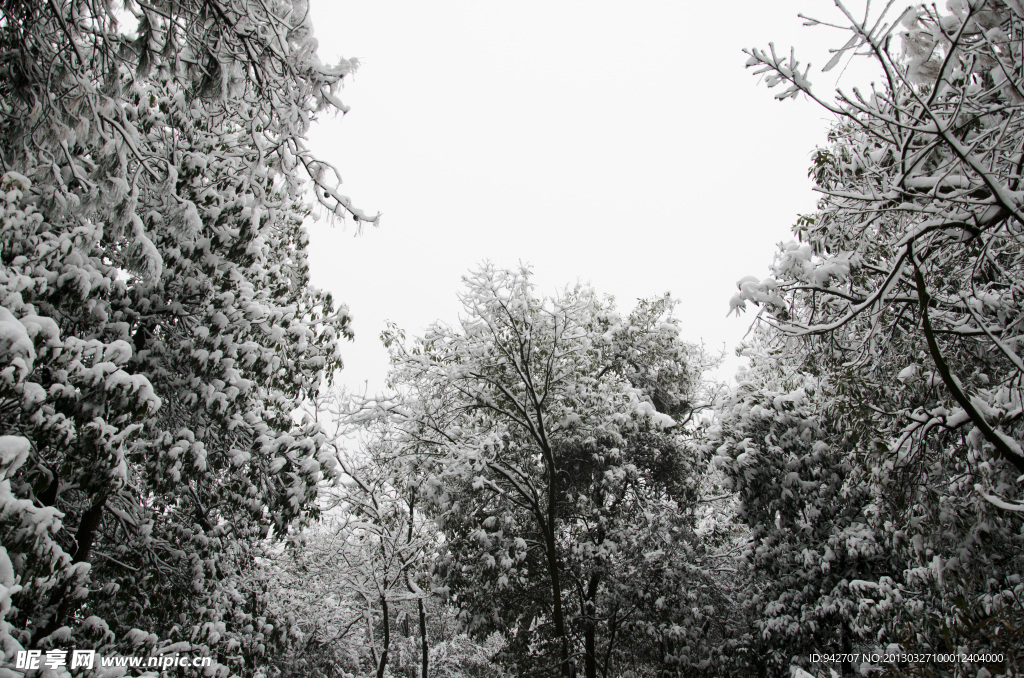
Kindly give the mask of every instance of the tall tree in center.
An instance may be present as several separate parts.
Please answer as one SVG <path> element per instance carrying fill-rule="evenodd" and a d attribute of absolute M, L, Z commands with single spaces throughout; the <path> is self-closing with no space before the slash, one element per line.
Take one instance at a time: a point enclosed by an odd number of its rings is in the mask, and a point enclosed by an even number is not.
<path fill-rule="evenodd" d="M 695 458 L 686 444 L 687 423 L 700 406 L 701 371 L 710 363 L 699 348 L 681 341 L 669 297 L 643 302 L 628 316 L 618 315 L 611 300 L 601 298 L 589 287 L 577 286 L 552 299 L 536 296 L 528 270 L 505 271 L 486 266 L 465 279 L 464 314 L 457 328 L 440 323 L 406 346 L 397 330 L 384 335 L 392 353 L 391 384 L 403 395 L 382 410 L 397 423 L 404 445 L 421 470 L 423 495 L 430 498 L 447 542 L 438 573 L 463 611 L 465 621 L 475 630 L 502 629 L 522 646 L 552 643 L 560 673 L 567 674 L 579 638 L 587 678 L 597 675 L 599 657 L 610 655 L 624 607 L 617 579 L 646 562 L 641 544 L 686 542 L 688 509 L 696 499 Z"/>

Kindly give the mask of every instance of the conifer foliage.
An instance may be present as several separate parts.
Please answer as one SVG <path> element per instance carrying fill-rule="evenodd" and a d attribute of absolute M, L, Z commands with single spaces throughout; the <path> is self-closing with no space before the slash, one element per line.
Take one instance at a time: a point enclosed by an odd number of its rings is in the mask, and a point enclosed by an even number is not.
<path fill-rule="evenodd" d="M 296 627 L 266 615 L 265 581 L 253 563 L 261 537 L 284 534 L 313 514 L 318 482 L 334 473 L 318 424 L 293 422 L 292 411 L 340 365 L 338 342 L 349 334 L 347 310 L 308 285 L 302 185 L 311 184 L 322 207 L 334 214 L 372 221 L 336 191 L 331 168 L 313 158 L 301 140 L 314 115 L 343 107 L 335 92 L 355 62 L 326 66 L 317 59 L 305 2 L 226 0 L 127 2 L 122 9 L 99 0 L 4 1 L 0 21 L 0 376 L 0 608 L 4 615 L 0 634 L 5 666 L 21 647 L 90 647 L 129 654 L 174 650 L 214 656 L 216 675 L 258 675 L 271 647 L 301 635 Z"/>

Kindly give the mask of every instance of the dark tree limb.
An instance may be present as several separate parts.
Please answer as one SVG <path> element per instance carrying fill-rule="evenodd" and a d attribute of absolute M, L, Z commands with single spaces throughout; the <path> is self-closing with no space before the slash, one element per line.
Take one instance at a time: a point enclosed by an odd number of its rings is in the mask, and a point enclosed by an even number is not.
<path fill-rule="evenodd" d="M 381 601 L 383 621 L 384 639 L 376 674 L 377 678 L 383 678 L 388 660 L 390 641 L 390 624 L 388 603 L 385 596 L 381 594 Z"/>
<path fill-rule="evenodd" d="M 912 249 L 913 245 L 909 243 L 907 247 L 908 253 L 913 266 L 922 319 L 922 327 L 931 356 L 944 383 L 956 401 L 964 410 L 987 441 L 995 448 L 999 455 L 1014 465 L 1019 473 L 1024 474 L 1024 458 L 1010 447 L 1007 443 L 989 424 L 984 417 L 973 405 L 952 374 L 939 349 L 928 313 L 929 296 L 924 278 Z"/>

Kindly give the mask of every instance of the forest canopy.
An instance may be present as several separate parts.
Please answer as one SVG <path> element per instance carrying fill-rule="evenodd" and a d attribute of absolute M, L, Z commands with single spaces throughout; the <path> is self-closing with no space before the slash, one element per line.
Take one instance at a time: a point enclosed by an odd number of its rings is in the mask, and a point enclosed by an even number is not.
<path fill-rule="evenodd" d="M 305 146 L 304 136 L 317 117 L 347 109 L 337 95 L 359 62 L 321 63 L 306 2 L 284 0 L 8 1 L 0 6 L 0 674 L 19 677 L 92 675 L 67 661 L 72 649 L 112 656 L 209 658 L 208 667 L 174 666 L 178 675 L 296 677 L 712 676 L 1018 676 L 1024 635 L 1024 407 L 1020 348 L 1024 315 L 1024 8 L 1015 0 L 951 0 L 942 7 L 887 5 L 856 14 L 836 2 L 842 38 L 826 71 L 850 59 L 870 60 L 880 76 L 870 89 L 822 96 L 793 51 L 751 48 L 747 64 L 788 105 L 820 105 L 835 118 L 809 169 L 820 199 L 777 250 L 768 276 L 743 278 L 729 308 L 739 315 L 757 308 L 736 382 L 718 385 L 707 376 L 716 365 L 668 294 L 641 299 L 629 311 L 584 283 L 542 295 L 529 267 L 478 266 L 463 278 L 460 315 L 412 335 L 392 324 L 381 335 L 392 365 L 385 394 L 345 393 L 334 381 L 352 325 L 347 308 L 310 284 L 306 220 L 314 209 L 357 222 L 376 222 L 338 191 L 339 176 Z"/>

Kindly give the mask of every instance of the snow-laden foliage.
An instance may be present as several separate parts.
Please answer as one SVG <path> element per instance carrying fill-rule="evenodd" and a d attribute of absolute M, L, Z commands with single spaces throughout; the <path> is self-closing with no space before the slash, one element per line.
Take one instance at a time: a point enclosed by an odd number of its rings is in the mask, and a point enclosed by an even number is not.
<path fill-rule="evenodd" d="M 298 642 L 286 653 L 275 655 L 271 660 L 281 676 L 326 676 L 365 675 L 372 672 L 366 635 L 365 602 L 351 589 L 352 578 L 362 571 L 352 557 L 353 548 L 346 541 L 350 534 L 334 520 L 326 520 L 305 530 L 300 537 L 287 544 L 281 543 L 266 553 L 258 562 L 267 584 L 268 611 L 280 618 L 289 619 L 296 627 Z"/>
<path fill-rule="evenodd" d="M 431 590 L 429 566 L 437 547 L 437 533 L 433 522 L 425 519 L 420 510 L 417 473 L 396 445 L 387 425 L 381 430 L 373 431 L 357 453 L 338 457 L 342 473 L 340 487 L 332 495 L 335 510 L 341 511 L 343 517 L 336 529 L 341 538 L 333 558 L 344 571 L 340 576 L 345 588 L 366 620 L 365 644 L 375 677 L 383 678 L 391 663 L 419 668 L 412 675 L 429 676 L 429 645 L 425 605 Z M 392 616 L 405 618 L 404 638 L 410 639 L 409 617 L 415 615 L 418 633 L 414 639 L 403 644 L 393 626 Z"/>
<path fill-rule="evenodd" d="M 275 582 L 268 590 L 269 610 L 294 621 L 302 636 L 289 653 L 273 658 L 282 676 L 406 676 L 410 678 L 480 676 L 500 678 L 506 674 L 493 658 L 507 643 L 499 633 L 480 641 L 468 637 L 457 617 L 458 610 L 444 601 L 435 586 L 431 571 L 443 539 L 419 505 L 418 474 L 387 428 L 373 430 L 353 451 L 346 451 L 346 439 L 334 437 L 341 472 L 336 483 L 322 496 L 323 519 L 272 552 L 260 563 L 267 577 Z M 320 413 L 339 414 L 339 393 L 334 391 L 315 403 Z"/>
<path fill-rule="evenodd" d="M 815 151 L 811 175 L 823 196 L 815 213 L 801 217 L 794 229 L 797 241 L 781 244 L 768 279 L 742 279 L 732 307 L 741 311 L 750 301 L 761 306 L 759 336 L 745 349 L 752 366 L 719 411 L 720 425 L 710 435 L 717 462 L 740 496 L 740 517 L 750 526 L 752 541 L 742 560 L 752 579 L 750 648 L 760 647 L 765 671 L 784 676 L 793 660 L 805 665 L 813 648 L 1001 652 L 1007 660 L 984 668 L 995 675 L 1014 673 L 1024 619 L 1021 597 L 1022 498 L 1022 361 L 1018 354 L 1024 285 L 1021 162 L 1024 139 L 1024 11 L 1017 2 L 979 0 L 907 9 L 889 4 L 881 15 L 855 15 L 837 2 L 849 39 L 825 70 L 853 52 L 873 60 L 880 78 L 870 92 L 840 93 L 833 103 L 819 97 L 794 57 L 753 49 L 748 64 L 767 76 L 769 86 L 786 85 L 780 99 L 804 93 L 836 115 L 827 146 Z M 899 669 L 952 675 L 980 675 L 981 664 L 931 664 Z"/>
<path fill-rule="evenodd" d="M 320 198 L 341 211 L 351 206 L 325 182 L 324 170 L 300 144 L 313 114 L 338 103 L 332 93 L 353 64 L 326 67 L 317 61 L 305 3 L 220 1 L 130 3 L 122 10 L 103 2 L 69 1 L 4 3 L 0 23 L 0 106 L 4 122 L 0 134 L 0 432 L 4 433 L 0 575 L 4 665 L 12 664 L 17 647 L 76 647 L 143 655 L 159 647 L 215 656 L 214 673 L 258 675 L 270 649 L 294 638 L 288 622 L 268 619 L 260 574 L 252 565 L 268 532 L 279 535 L 310 516 L 321 478 L 325 437 L 316 423 L 294 423 L 291 412 L 340 365 L 338 341 L 348 333 L 347 312 L 308 285 L 303 219 L 309 210 L 298 202 L 302 167 L 311 175 Z"/>
<path fill-rule="evenodd" d="M 961 434 L 938 433 L 914 450 L 896 427 L 907 420 L 890 421 L 902 396 L 844 366 L 806 338 L 787 338 L 763 329 L 757 341 L 745 348 L 753 366 L 741 374 L 736 389 L 720 404 L 718 425 L 709 429 L 707 443 L 716 450 L 712 463 L 725 474 L 725 485 L 739 494 L 738 518 L 750 526 L 750 543 L 739 553 L 738 568 L 748 579 L 743 611 L 751 627 L 734 638 L 744 650 L 743 663 L 781 676 L 789 672 L 789 663 L 825 648 L 839 652 L 882 651 L 897 645 L 905 650 L 942 652 L 968 647 L 974 652 L 1002 652 L 1012 659 L 1019 643 L 1021 543 L 1020 518 L 990 503 L 973 482 L 986 471 Z M 937 397 L 933 386 L 918 394 L 922 400 Z"/>
<path fill-rule="evenodd" d="M 801 219 L 795 230 L 801 242 L 783 244 L 767 280 L 744 279 L 732 305 L 740 310 L 749 299 L 772 310 L 772 323 L 787 334 L 831 337 L 841 329 L 847 336 L 830 344 L 849 364 L 876 371 L 896 351 L 901 362 L 891 382 L 918 378 L 941 383 L 948 394 L 944 409 L 920 412 L 922 429 L 968 426 L 979 444 L 1024 473 L 1024 454 L 1016 441 L 1021 399 L 1018 388 L 1024 365 L 1016 352 L 1017 328 L 1022 312 L 1019 286 L 1024 277 L 1020 252 L 1024 215 L 1020 210 L 1020 146 L 1024 133 L 1024 99 L 1014 78 L 1024 62 L 1020 41 L 1024 20 L 1011 5 L 993 2 L 951 3 L 951 13 L 942 16 L 925 7 L 903 13 L 901 22 L 891 26 L 883 15 L 875 25 L 851 20 L 849 49 L 866 51 L 880 67 L 884 80 L 875 90 L 821 104 L 840 117 L 830 133 L 830 146 L 816 151 L 812 175 L 824 196 L 816 213 Z M 797 62 L 754 50 L 748 64 L 773 74 L 769 82 L 788 80 L 793 91 L 814 95 L 808 83 L 795 76 Z M 998 489 L 994 478 L 984 486 L 988 493 Z M 896 42 L 903 42 L 903 52 L 892 54 Z"/>
<path fill-rule="evenodd" d="M 701 373 L 712 362 L 700 349 L 681 340 L 669 297 L 643 301 L 627 316 L 588 287 L 576 286 L 551 299 L 536 295 L 527 269 L 508 271 L 485 266 L 464 279 L 463 314 L 457 327 L 438 322 L 411 343 L 396 329 L 384 335 L 392 356 L 390 383 L 400 394 L 391 400 L 366 402 L 350 419 L 387 422 L 396 452 L 407 457 L 408 478 L 429 508 L 445 539 L 435 570 L 441 589 L 460 607 L 464 624 L 477 635 L 500 631 L 509 637 L 508 655 L 519 673 L 566 673 L 572 655 L 588 677 L 632 665 L 661 664 L 665 655 L 660 615 L 687 580 L 671 592 L 660 590 L 660 576 L 675 553 L 684 558 L 702 547 L 694 529 L 701 474 L 699 453 L 689 442 L 706 395 Z"/>
<path fill-rule="evenodd" d="M 259 203 L 280 203 L 270 196 L 272 187 L 295 197 L 305 179 L 313 181 L 319 201 L 331 212 L 373 222 L 336 191 L 337 178 L 331 167 L 312 157 L 302 140 L 317 112 L 347 109 L 335 96 L 342 79 L 358 65 L 354 60 L 326 66 L 317 57 L 308 5 L 304 0 L 199 0 L 110 3 L 100 0 L 4 3 L 0 33 L 3 131 L 2 171 L 18 170 L 36 182 L 39 195 L 51 210 L 102 222 L 109 238 L 122 238 L 141 263 L 158 268 L 159 253 L 149 244 L 154 195 L 165 221 L 178 220 L 186 230 L 198 228 L 203 216 L 195 211 L 206 201 L 223 202 L 222 193 L 249 195 Z M 199 196 L 185 196 L 174 190 L 190 171 Z M 214 162 L 228 169 L 196 180 Z"/>

